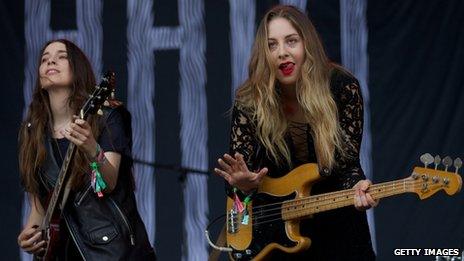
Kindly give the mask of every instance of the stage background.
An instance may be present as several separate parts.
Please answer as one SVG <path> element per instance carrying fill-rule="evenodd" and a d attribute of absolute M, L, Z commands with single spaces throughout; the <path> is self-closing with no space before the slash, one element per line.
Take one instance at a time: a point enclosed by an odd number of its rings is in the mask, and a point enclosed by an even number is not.
<path fill-rule="evenodd" d="M 3 260 L 18 260 L 20 255 L 16 239 L 21 227 L 22 190 L 20 186 L 17 162 L 17 132 L 29 96 L 31 71 L 36 65 L 38 49 L 48 37 L 66 36 L 76 41 L 91 57 L 95 70 L 113 69 L 117 75 L 117 96 L 129 105 L 136 123 L 134 127 L 138 159 L 149 162 L 207 170 L 216 166 L 216 159 L 228 150 L 229 118 L 227 112 L 231 105 L 234 90 L 246 74 L 246 63 L 256 24 L 267 9 L 280 1 L 248 0 L 212 1 L 123 1 L 119 0 L 93 1 L 24 1 L 1 1 L 0 10 L 2 39 L 0 43 L 2 92 L 0 96 L 1 116 L 1 165 L 3 169 L 0 182 L 2 238 L 0 248 Z M 357 17 L 367 24 L 366 40 L 367 68 L 364 94 L 367 99 L 369 139 L 372 145 L 370 156 L 372 181 L 380 182 L 407 177 L 419 162 L 418 157 L 425 152 L 463 158 L 464 107 L 459 103 L 464 97 L 464 4 L 461 0 L 439 1 L 350 1 L 296 0 L 291 2 L 305 9 L 318 29 L 331 59 L 339 63 L 344 63 L 343 33 L 358 33 L 345 30 L 341 19 L 347 10 L 340 6 L 360 7 Z M 205 260 L 208 250 L 203 235 L 204 224 L 224 212 L 223 182 L 217 176 L 188 172 L 184 178 L 177 170 L 156 169 L 142 164 L 137 164 L 139 206 L 147 224 L 151 239 L 161 260 Z M 392 260 L 394 248 L 460 248 L 464 248 L 464 193 L 451 197 L 441 193 L 421 203 L 415 195 L 405 195 L 383 200 L 375 210 L 375 238 L 379 260 Z"/>

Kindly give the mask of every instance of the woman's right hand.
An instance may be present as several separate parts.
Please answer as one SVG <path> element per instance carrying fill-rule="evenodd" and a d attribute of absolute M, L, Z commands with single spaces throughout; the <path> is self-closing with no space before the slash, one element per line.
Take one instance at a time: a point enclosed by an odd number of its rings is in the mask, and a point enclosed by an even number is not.
<path fill-rule="evenodd" d="M 41 252 L 45 250 L 44 248 L 46 245 L 46 241 L 42 239 L 42 232 L 38 231 L 38 227 L 37 226 L 33 226 L 31 227 L 27 227 L 19 234 L 18 239 L 18 245 L 25 251 L 31 254 L 36 254 Z"/>
<path fill-rule="evenodd" d="M 263 168 L 256 173 L 249 171 L 243 157 L 240 153 L 235 153 L 234 158 L 228 154 L 224 154 L 223 158 L 218 159 L 218 162 L 221 168 L 215 168 L 215 173 L 224 178 L 230 185 L 235 187 L 239 189 L 245 193 L 249 193 L 256 189 L 265 175 L 267 174 L 268 170 L 267 168 Z"/>

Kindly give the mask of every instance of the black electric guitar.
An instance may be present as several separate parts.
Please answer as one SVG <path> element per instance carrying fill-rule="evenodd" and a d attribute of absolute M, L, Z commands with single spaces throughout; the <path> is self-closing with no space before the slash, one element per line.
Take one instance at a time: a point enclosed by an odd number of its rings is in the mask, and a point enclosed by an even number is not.
<path fill-rule="evenodd" d="M 348 206 L 354 205 L 354 190 L 350 189 L 317 195 L 310 195 L 312 185 L 321 178 L 316 164 L 305 164 L 296 168 L 281 178 L 274 178 L 264 177 L 252 202 L 246 207 L 246 211 L 239 212 L 234 205 L 234 200 L 228 197 L 227 202 L 226 224 L 227 228 L 226 236 L 227 246 L 230 252 L 230 258 L 237 260 L 261 260 L 269 257 L 272 251 L 283 251 L 289 253 L 296 253 L 308 249 L 311 244 L 310 238 L 301 236 L 299 226 L 300 220 L 309 217 L 313 214 Z M 429 154 L 425 154 L 420 158 L 426 167 L 415 167 L 410 177 L 404 179 L 371 185 L 368 191 L 375 200 L 404 193 L 416 193 L 420 199 L 425 199 L 431 196 L 439 190 L 444 190 L 449 196 L 461 191 L 462 179 L 457 173 L 463 162 L 458 158 L 454 161 L 455 172 L 448 172 L 448 168 L 454 163 L 449 156 L 441 160 L 439 156 L 433 157 Z M 441 162 L 445 166 L 444 170 L 436 169 Z M 436 168 L 426 168 L 429 163 L 434 163 Z"/>
<path fill-rule="evenodd" d="M 49 199 L 46 212 L 42 224 L 39 228 L 42 233 L 42 239 L 46 241 L 47 243 L 45 250 L 39 254 L 34 255 L 34 260 L 54 260 L 59 244 L 61 210 L 64 206 L 66 200 L 63 200 L 64 189 L 69 179 L 69 174 L 70 172 L 68 168 L 76 152 L 76 147 L 74 143 L 70 143 L 56 182 L 53 192 L 49 195 Z M 79 118 L 86 120 L 89 115 L 97 113 L 106 100 L 114 93 L 115 80 L 115 76 L 113 72 L 107 72 L 102 79 L 101 83 L 95 87 L 95 89 L 84 104 L 79 113 Z"/>

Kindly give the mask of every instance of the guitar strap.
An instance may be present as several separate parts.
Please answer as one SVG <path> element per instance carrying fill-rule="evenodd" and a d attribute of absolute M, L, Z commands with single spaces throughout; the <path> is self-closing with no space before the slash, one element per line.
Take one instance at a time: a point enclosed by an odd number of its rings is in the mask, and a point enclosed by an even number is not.
<path fill-rule="evenodd" d="M 59 207 L 62 211 L 66 203 L 71 190 L 73 178 L 73 176 L 70 177 L 69 176 L 66 182 L 66 185 L 63 192 L 63 196 L 59 206 Z M 104 109 L 100 109 L 101 111 L 101 115 L 103 115 L 101 118 L 100 122 L 106 122 L 107 118 L 109 115 L 109 110 Z"/>
<path fill-rule="evenodd" d="M 66 182 L 66 186 L 65 186 L 62 199 L 59 205 L 60 210 L 63 210 L 64 207 L 68 198 L 69 194 L 71 190 L 72 178 L 68 178 L 68 180 Z"/>

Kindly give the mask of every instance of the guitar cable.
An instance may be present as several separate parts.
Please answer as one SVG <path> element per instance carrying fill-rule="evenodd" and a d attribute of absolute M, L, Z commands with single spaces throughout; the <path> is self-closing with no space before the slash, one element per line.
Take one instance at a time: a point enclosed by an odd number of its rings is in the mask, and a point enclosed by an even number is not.
<path fill-rule="evenodd" d="M 220 219 L 226 216 L 226 214 L 224 214 L 216 218 L 211 222 L 208 225 L 205 231 L 206 238 L 208 242 L 209 245 L 213 248 L 219 251 L 226 252 L 232 252 L 233 250 L 232 248 L 228 247 L 224 247 L 218 246 L 211 241 L 209 231 L 210 227 Z"/>

